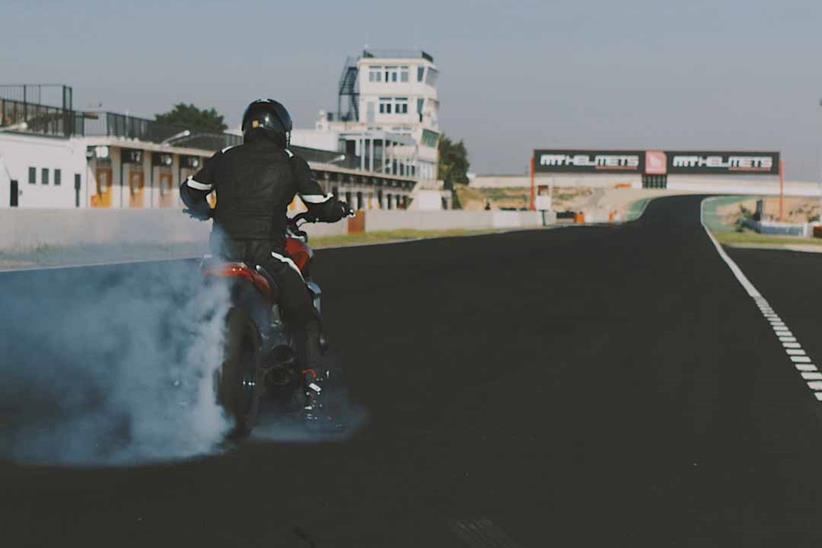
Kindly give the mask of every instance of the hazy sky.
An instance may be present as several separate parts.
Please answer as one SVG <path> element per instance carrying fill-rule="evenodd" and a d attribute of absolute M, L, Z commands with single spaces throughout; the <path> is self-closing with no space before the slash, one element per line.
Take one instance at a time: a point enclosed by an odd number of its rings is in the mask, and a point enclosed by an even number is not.
<path fill-rule="evenodd" d="M 284 2 L 237 0 L 231 2 L 193 1 L 0 0 L 0 82 L 63 82 L 74 86 L 78 107 L 102 101 L 104 108 L 150 116 L 180 101 L 215 107 L 236 125 L 247 101 L 263 95 L 280 99 L 291 109 L 298 126 L 312 126 L 318 109 L 336 107 L 336 86 L 346 55 L 357 54 L 365 44 L 373 48 L 421 48 L 433 54 L 440 71 L 441 127 L 446 134 L 466 140 L 474 172 L 487 173 L 524 172 L 532 148 L 549 146 L 782 149 L 791 178 L 817 179 L 822 138 L 822 1 L 748 0 L 496 1 L 421 0 L 402 2 L 361 0 Z"/>

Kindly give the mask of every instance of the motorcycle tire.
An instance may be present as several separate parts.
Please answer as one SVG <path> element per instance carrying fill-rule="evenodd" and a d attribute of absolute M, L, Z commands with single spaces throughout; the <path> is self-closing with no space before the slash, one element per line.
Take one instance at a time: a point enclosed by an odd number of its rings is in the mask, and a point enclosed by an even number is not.
<path fill-rule="evenodd" d="M 224 360 L 217 374 L 216 384 L 217 400 L 233 425 L 228 437 L 232 439 L 242 438 L 248 435 L 256 418 L 258 403 L 256 384 L 257 368 L 261 351 L 260 338 L 256 325 L 248 313 L 239 308 L 232 308 L 227 315 L 225 341 Z"/>

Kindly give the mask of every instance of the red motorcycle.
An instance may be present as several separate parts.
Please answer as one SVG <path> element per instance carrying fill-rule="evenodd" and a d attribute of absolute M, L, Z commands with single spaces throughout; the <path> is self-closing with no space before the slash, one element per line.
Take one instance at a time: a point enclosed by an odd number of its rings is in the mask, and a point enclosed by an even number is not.
<path fill-rule="evenodd" d="M 242 437 L 251 432 L 262 401 L 273 402 L 281 411 L 292 412 L 301 411 L 308 424 L 321 422 L 329 418 L 323 416 L 321 396 L 331 371 L 298 370 L 294 342 L 282 320 L 278 304 L 278 291 L 276 282 L 261 266 L 206 257 L 200 266 L 206 280 L 221 280 L 230 283 L 230 307 L 226 317 L 226 322 L 223 363 L 216 372 L 214 385 L 218 403 L 233 422 L 230 437 Z M 310 278 L 310 266 L 314 251 L 309 247 L 307 233 L 299 228 L 313 218 L 304 212 L 289 220 L 286 241 L 286 252 L 302 274 L 318 313 L 320 312 L 321 289 Z M 327 345 L 323 336 L 320 342 L 324 352 Z"/>

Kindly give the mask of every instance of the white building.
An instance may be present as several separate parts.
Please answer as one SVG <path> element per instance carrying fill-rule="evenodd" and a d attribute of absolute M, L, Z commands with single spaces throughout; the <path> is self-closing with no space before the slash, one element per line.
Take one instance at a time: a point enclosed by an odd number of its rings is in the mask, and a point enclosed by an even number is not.
<path fill-rule="evenodd" d="M 215 150 L 242 142 L 241 135 L 199 133 L 161 124 L 154 121 L 111 112 L 75 112 L 69 103 L 61 106 L 49 106 L 0 95 L 0 207 L 49 208 L 181 208 L 178 186 L 186 177 L 195 173 Z M 340 195 L 356 208 L 407 208 L 412 200 L 417 181 L 411 177 L 387 172 L 366 171 L 339 161 L 343 156 L 340 152 L 293 147 L 294 151 L 308 161 L 317 179 L 325 191 Z"/>
<path fill-rule="evenodd" d="M 360 169 L 393 175 L 409 176 L 422 181 L 436 180 L 437 173 L 439 130 L 438 117 L 439 105 L 436 86 L 438 71 L 431 55 L 421 51 L 395 51 L 365 50 L 361 56 L 348 59 L 341 75 L 338 93 L 338 108 L 336 113 L 321 112 L 314 129 L 295 129 L 291 138 L 294 144 L 337 151 L 345 157 L 339 161 Z"/>

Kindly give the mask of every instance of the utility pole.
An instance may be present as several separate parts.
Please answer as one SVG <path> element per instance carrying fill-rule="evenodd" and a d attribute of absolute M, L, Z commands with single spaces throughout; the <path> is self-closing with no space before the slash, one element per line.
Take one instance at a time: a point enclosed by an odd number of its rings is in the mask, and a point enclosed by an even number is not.
<path fill-rule="evenodd" d="M 818 149 L 818 164 L 819 174 L 818 172 L 819 180 L 818 184 L 819 190 L 819 201 L 820 211 L 819 222 L 822 222 L 822 150 Z M 819 106 L 822 107 L 822 99 L 819 100 Z"/>
<path fill-rule="evenodd" d="M 535 151 L 531 158 L 530 167 L 530 194 L 529 211 L 536 211 L 536 195 L 535 180 L 536 158 L 536 153 Z"/>

